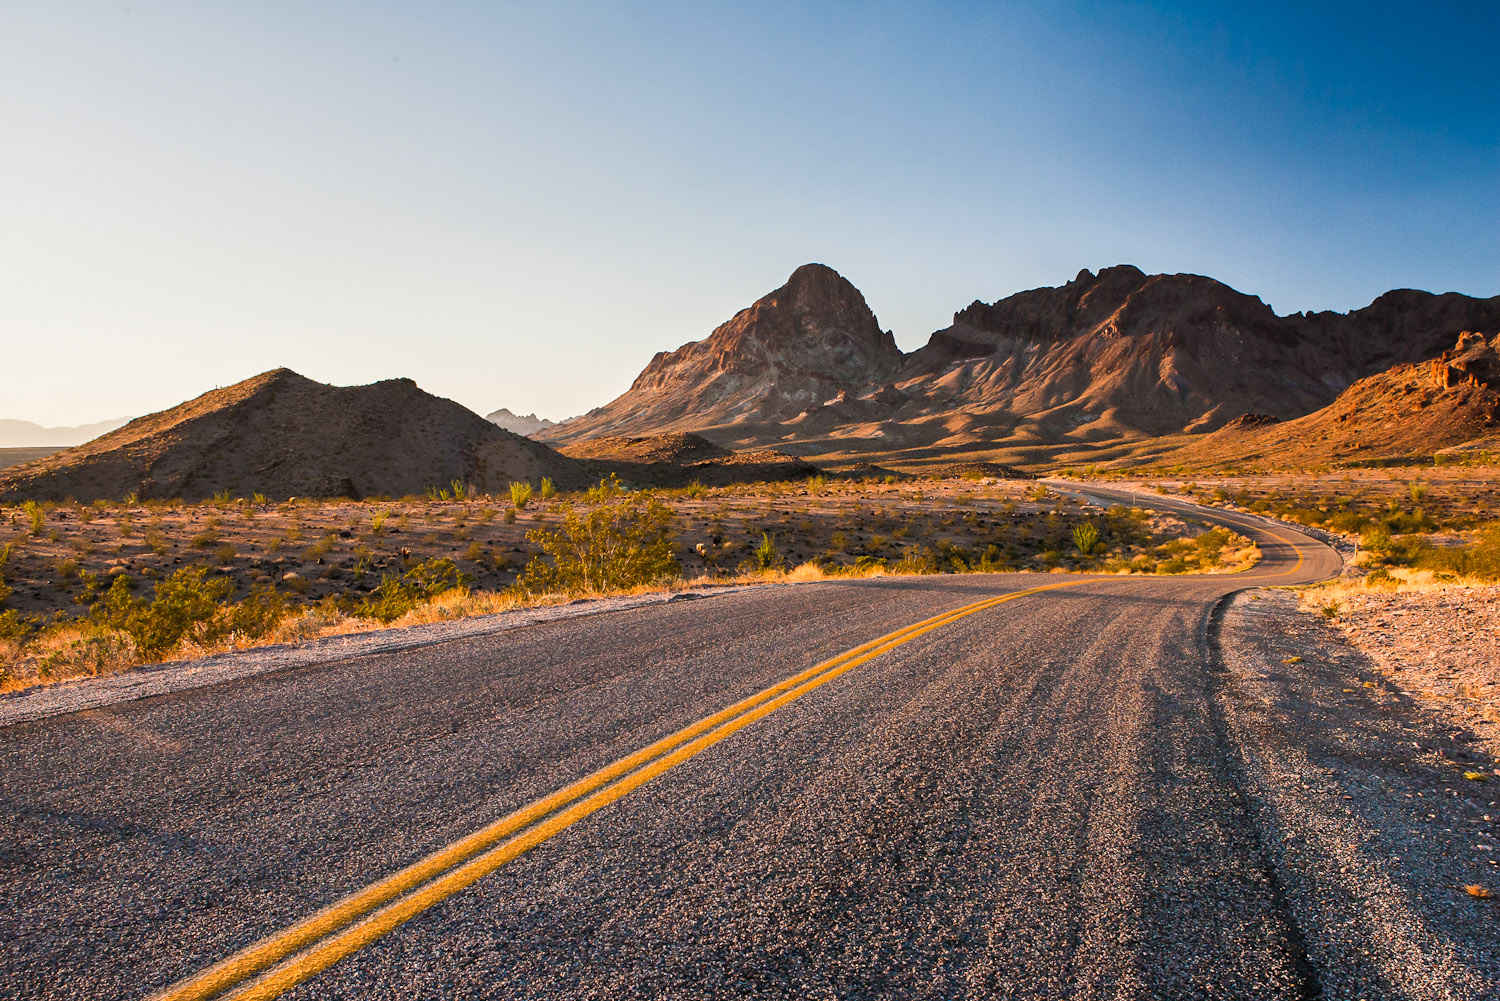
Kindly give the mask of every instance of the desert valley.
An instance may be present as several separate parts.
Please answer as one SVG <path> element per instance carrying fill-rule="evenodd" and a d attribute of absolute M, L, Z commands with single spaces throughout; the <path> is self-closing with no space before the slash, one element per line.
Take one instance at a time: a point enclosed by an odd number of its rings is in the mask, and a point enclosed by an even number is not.
<path fill-rule="evenodd" d="M 1290 519 L 1365 545 L 1355 576 L 1478 577 L 1494 572 L 1500 432 L 1500 300 L 1396 289 L 1355 312 L 1276 315 L 1259 300 L 1200 275 L 1149 275 L 1125 265 L 961 310 L 919 350 L 903 355 L 854 285 L 828 266 L 810 263 L 697 342 L 656 354 L 622 397 L 562 423 L 498 410 L 485 419 L 402 378 L 361 387 L 328 387 L 279 368 L 112 429 L 77 447 L 0 450 L 4 684 L 13 687 L 124 668 L 145 659 L 556 599 L 525 590 L 524 568 L 547 557 L 542 542 L 601 481 L 659 497 L 670 511 L 669 572 L 613 586 L 724 581 L 759 576 L 1015 570 L 1159 573 L 1218 569 L 1251 543 L 1203 523 L 1151 512 L 1149 505 L 1103 507 L 1056 488 L 1056 481 L 1132 483 L 1142 499 L 1165 493 Z M 251 599 L 275 610 L 252 631 L 185 622 L 176 643 L 145 653 L 97 614 L 117 583 L 148 597 L 150 585 L 188 573 L 199 584 L 220 581 L 202 615 Z M 422 577 L 420 597 L 378 608 L 382 582 L 406 585 Z M 421 608 L 453 587 L 481 597 L 439 602 L 441 613 Z"/>
<path fill-rule="evenodd" d="M 0 259 L 0 1001 L 895 1001 L 1500 1001 L 1500 230 L 1500 98 L 1494 5 L 908 4 L 169 4 L 9 4 L 0 11 L 6 238 Z"/>

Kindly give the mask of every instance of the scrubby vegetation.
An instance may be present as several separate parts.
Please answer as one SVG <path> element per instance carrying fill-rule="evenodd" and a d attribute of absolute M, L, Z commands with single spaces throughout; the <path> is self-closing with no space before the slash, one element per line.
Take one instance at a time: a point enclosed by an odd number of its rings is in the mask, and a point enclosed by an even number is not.
<path fill-rule="evenodd" d="M 1190 482 L 1175 489 L 1198 500 L 1263 514 L 1357 539 L 1362 552 L 1361 563 L 1376 574 L 1396 568 L 1431 572 L 1449 578 L 1500 580 L 1500 485 L 1474 476 L 1403 473 L 1376 473 L 1306 478 L 1289 482 L 1250 479 L 1210 487 Z"/>
<path fill-rule="evenodd" d="M 540 547 L 543 553 L 529 562 L 514 588 L 527 595 L 554 593 L 596 594 L 661 583 L 679 577 L 682 570 L 673 552 L 672 510 L 651 492 L 627 492 L 613 475 L 588 492 L 581 502 L 565 505 L 561 525 L 557 530 L 535 529 L 527 533 L 527 539 Z"/>
<path fill-rule="evenodd" d="M 791 482 L 638 491 L 613 478 L 586 492 L 560 494 L 548 482 L 535 494 L 518 482 L 515 496 L 480 496 L 462 483 L 431 489 L 427 497 L 272 501 L 221 496 L 195 504 L 127 498 L 121 503 L 44 503 L 0 509 L 0 687 L 13 687 L 252 644 L 295 641 L 333 633 L 435 621 L 583 594 L 748 579 L 805 579 L 840 575 L 1074 571 L 1158 573 L 1231 569 L 1253 555 L 1241 539 L 1125 506 L 1102 511 L 1034 484 L 977 479 L 918 480 L 881 476 L 860 480 L 827 475 Z"/>

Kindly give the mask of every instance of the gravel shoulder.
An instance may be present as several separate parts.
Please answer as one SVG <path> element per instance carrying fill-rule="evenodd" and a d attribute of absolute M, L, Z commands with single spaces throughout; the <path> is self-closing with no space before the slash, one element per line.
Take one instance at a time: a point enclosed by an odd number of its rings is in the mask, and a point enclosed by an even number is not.
<path fill-rule="evenodd" d="M 1375 671 L 1421 703 L 1477 736 L 1489 754 L 1500 755 L 1500 586 L 1447 584 L 1396 590 L 1352 591 L 1337 589 L 1331 592 L 1341 607 L 1335 621 L 1344 638 L 1369 659 Z"/>
<path fill-rule="evenodd" d="M 0 727 L 167 694 L 216 685 L 269 672 L 419 648 L 465 638 L 490 635 L 529 626 L 661 604 L 707 598 L 728 593 L 788 585 L 779 583 L 740 585 L 580 600 L 564 605 L 521 608 L 492 615 L 319 638 L 309 641 L 230 651 L 194 659 L 143 666 L 117 674 L 87 678 L 0 694 Z"/>
<path fill-rule="evenodd" d="M 1217 631 L 1221 685 L 1217 698 L 1245 797 L 1327 998 L 1456 999 L 1500 996 L 1500 823 L 1500 774 L 1495 757 L 1482 739 L 1438 704 L 1414 698 L 1382 673 L 1377 659 L 1328 622 L 1299 609 L 1299 596 L 1289 591 L 1242 592 L 1229 603 Z M 1497 894 L 1488 900 L 1468 894 L 1469 885 Z M 1466 780 L 1464 772 L 1488 774 L 1489 781 Z"/>

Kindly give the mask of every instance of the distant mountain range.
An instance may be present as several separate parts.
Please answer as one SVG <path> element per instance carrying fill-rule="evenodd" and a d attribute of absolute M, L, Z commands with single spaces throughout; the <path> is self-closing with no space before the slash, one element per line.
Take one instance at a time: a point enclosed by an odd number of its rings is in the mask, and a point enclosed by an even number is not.
<path fill-rule="evenodd" d="M 0 419 L 0 448 L 67 446 L 78 445 L 123 426 L 129 422 L 130 418 L 120 418 L 76 427 L 47 427 L 27 421 L 11 419 Z"/>
<path fill-rule="evenodd" d="M 1408 290 L 1389 291 L 1361 310 L 1278 316 L 1262 301 L 1202 275 L 1148 275 L 1128 264 L 1078 275 L 1065 285 L 1022 292 L 989 304 L 975 301 L 913 353 L 902 354 L 853 285 L 827 266 L 812 263 L 697 342 L 655 356 L 622 397 L 536 435 L 552 442 L 691 431 L 732 449 L 773 447 L 818 460 L 949 461 L 961 455 L 991 455 L 1035 465 L 1067 457 L 1119 454 L 1120 444 L 1210 432 L 1249 412 L 1291 421 L 1329 405 L 1354 382 L 1396 366 L 1438 357 L 1466 331 L 1500 332 L 1500 300 Z"/>
<path fill-rule="evenodd" d="M 554 427 L 557 423 L 534 414 L 524 415 L 516 415 L 506 408 L 502 408 L 487 415 L 485 419 L 513 433 L 528 436 Z"/>

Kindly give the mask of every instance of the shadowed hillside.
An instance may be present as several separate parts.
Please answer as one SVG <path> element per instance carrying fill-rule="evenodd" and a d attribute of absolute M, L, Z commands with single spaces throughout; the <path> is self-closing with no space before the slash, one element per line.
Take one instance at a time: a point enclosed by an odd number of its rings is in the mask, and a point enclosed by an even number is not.
<path fill-rule="evenodd" d="M 459 480 L 485 491 L 501 490 L 512 480 L 551 476 L 559 487 L 583 486 L 590 479 L 582 465 L 541 444 L 506 431 L 453 402 L 427 394 L 406 378 L 364 386 L 334 387 L 315 382 L 284 368 L 211 392 L 166 411 L 142 417 L 91 442 L 0 472 L 0 499 L 120 498 L 133 492 L 144 498 L 202 499 L 223 491 L 244 497 L 259 491 L 271 498 L 406 495 Z"/>

